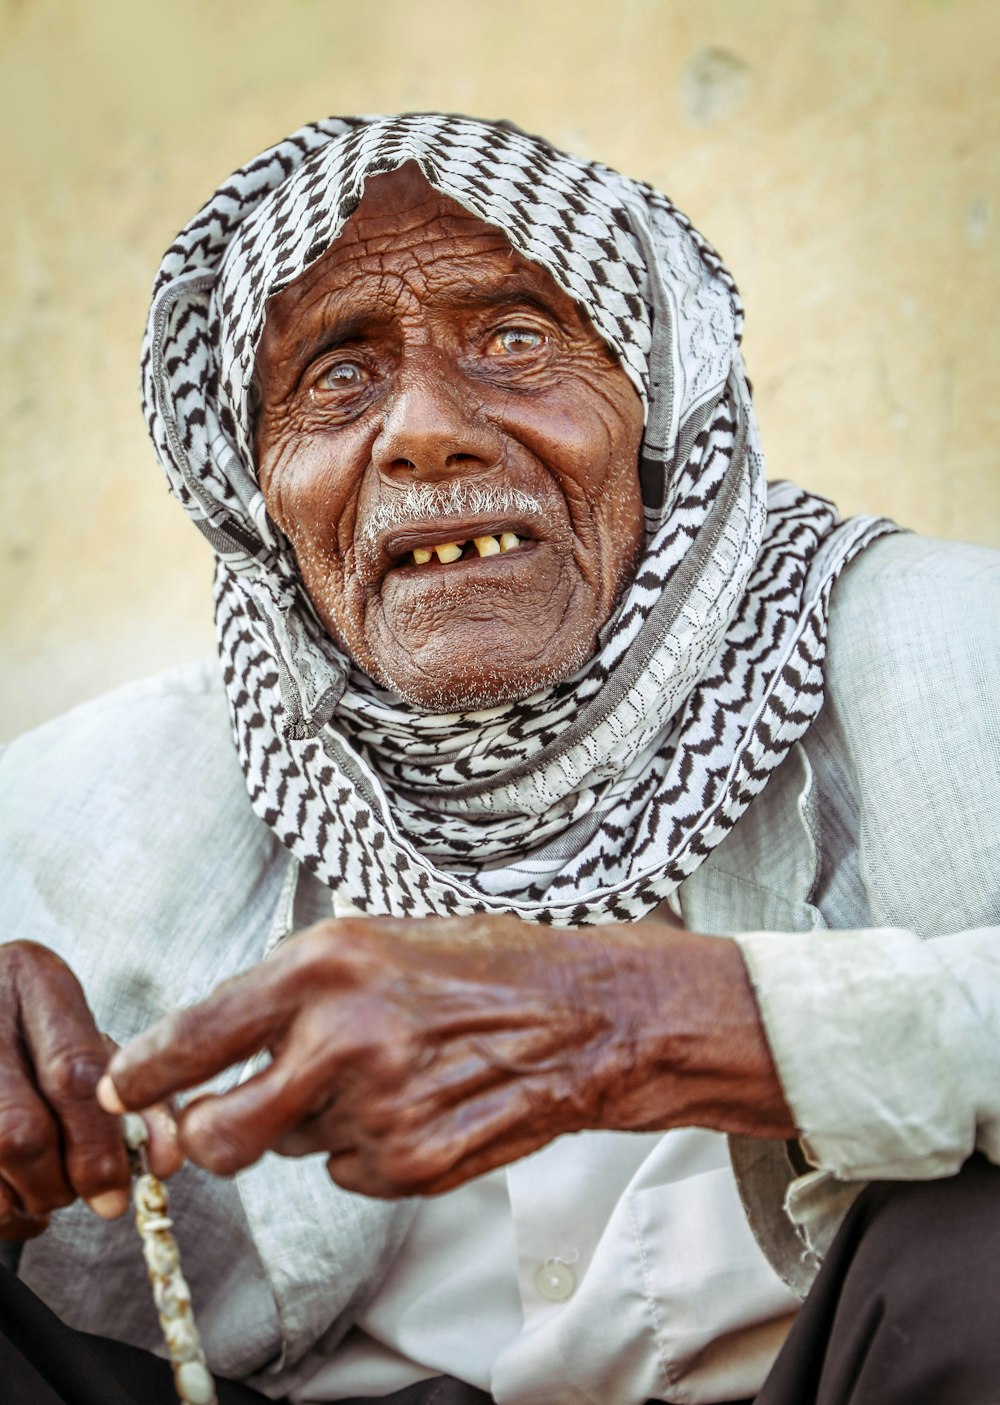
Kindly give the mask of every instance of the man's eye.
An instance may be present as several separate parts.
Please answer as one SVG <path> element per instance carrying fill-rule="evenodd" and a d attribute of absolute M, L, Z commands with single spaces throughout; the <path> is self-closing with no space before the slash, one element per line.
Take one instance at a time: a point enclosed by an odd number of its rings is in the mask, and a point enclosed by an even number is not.
<path fill-rule="evenodd" d="M 365 377 L 363 368 L 357 362 L 343 361 L 334 364 L 325 369 L 319 377 L 318 384 L 321 389 L 340 390 L 349 390 L 359 388 L 364 382 Z"/>
<path fill-rule="evenodd" d="M 533 329 L 517 327 L 504 329 L 495 335 L 493 345 L 498 352 L 505 355 L 515 355 L 539 350 L 545 343 L 546 339 L 543 333 Z"/>

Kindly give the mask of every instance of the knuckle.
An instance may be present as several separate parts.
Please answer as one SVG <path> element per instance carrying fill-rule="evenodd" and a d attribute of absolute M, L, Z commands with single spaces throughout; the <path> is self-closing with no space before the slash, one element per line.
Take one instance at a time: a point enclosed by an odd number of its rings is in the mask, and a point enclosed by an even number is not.
<path fill-rule="evenodd" d="M 203 1021 L 192 1017 L 188 1010 L 181 1009 L 172 1011 L 161 1016 L 149 1030 L 139 1037 L 140 1046 L 150 1048 L 157 1053 L 178 1043 L 196 1040 L 204 1034 Z M 114 1057 L 115 1067 L 130 1070 L 126 1047 L 124 1052 L 118 1051 Z"/>
<path fill-rule="evenodd" d="M 28 1166 L 46 1157 L 55 1150 L 57 1138 L 51 1119 L 42 1111 L 20 1106 L 0 1110 L 0 1166 L 7 1165 L 17 1168 Z"/>
<path fill-rule="evenodd" d="M 407 1049 L 391 1041 L 383 1039 L 373 1043 L 369 1051 L 369 1064 L 372 1077 L 375 1082 L 384 1087 L 395 1087 L 406 1081 L 414 1066 Z"/>
<path fill-rule="evenodd" d="M 104 1070 L 106 1060 L 95 1051 L 83 1051 L 68 1049 L 55 1053 L 46 1063 L 43 1076 L 46 1089 L 59 1102 L 77 1102 L 91 1099 L 98 1081 Z"/>
<path fill-rule="evenodd" d="M 400 1110 L 392 1100 L 381 1098 L 370 1098 L 362 1105 L 356 1108 L 353 1113 L 354 1121 L 359 1130 L 381 1141 L 387 1140 L 391 1137 L 398 1134 L 399 1128 Z"/>
<path fill-rule="evenodd" d="M 354 1152 L 340 1152 L 329 1155 L 326 1160 L 326 1168 L 330 1178 L 344 1189 L 358 1193 L 371 1193 L 371 1185 L 361 1161 Z"/>
<path fill-rule="evenodd" d="M 213 1125 L 211 1129 L 193 1128 L 183 1134 L 183 1148 L 191 1160 L 213 1174 L 224 1177 L 233 1175 L 247 1165 L 253 1158 L 239 1136 L 228 1128 Z"/>
<path fill-rule="evenodd" d="M 418 1141 L 409 1134 L 402 1132 L 388 1138 L 383 1142 L 378 1158 L 378 1169 L 383 1179 L 392 1182 L 405 1194 L 417 1190 L 449 1168 L 442 1165 L 440 1155 L 425 1141 Z"/>
<path fill-rule="evenodd" d="M 386 1100 L 378 1105 L 383 1132 L 388 1141 L 392 1142 L 400 1148 L 417 1148 L 426 1141 L 428 1134 L 428 1111 L 424 1105 L 411 1099 L 395 1100 Z"/>
<path fill-rule="evenodd" d="M 78 1190 L 87 1197 L 107 1190 L 123 1188 L 128 1183 L 128 1168 L 123 1153 L 100 1148 L 82 1151 L 74 1158 L 72 1170 L 74 1182 Z"/>
<path fill-rule="evenodd" d="M 332 923 L 324 922 L 312 927 L 297 935 L 286 947 L 287 961 L 298 968 L 308 969 L 315 963 L 322 964 L 338 954 L 340 945 L 336 928 Z"/>
<path fill-rule="evenodd" d="M 51 951 L 37 943 L 23 939 L 18 939 L 0 944 L 0 959 L 5 964 L 13 968 L 17 968 L 24 963 L 52 956 Z"/>
<path fill-rule="evenodd" d="M 306 934 L 314 958 L 343 976 L 360 978 L 374 970 L 384 968 L 391 940 L 387 935 L 384 920 L 366 917 L 328 920 L 308 930 Z"/>
<path fill-rule="evenodd" d="M 20 939 L 0 945 L 0 958 L 12 983 L 16 984 L 20 978 L 41 975 L 51 977 L 64 977 L 69 970 L 64 961 L 54 951 L 34 941 L 23 939 Z"/>
<path fill-rule="evenodd" d="M 438 1060 L 438 1050 L 425 1028 L 421 1028 L 406 1014 L 399 1016 L 396 1011 L 390 1011 L 381 1022 L 376 1018 L 369 1023 L 371 1041 L 368 1048 L 368 1055 L 374 1080 L 385 1089 L 391 1089 L 400 1094 L 407 1090 L 405 1107 L 411 1106 L 411 1095 L 408 1091 L 413 1088 L 415 1076 L 428 1070 Z"/>

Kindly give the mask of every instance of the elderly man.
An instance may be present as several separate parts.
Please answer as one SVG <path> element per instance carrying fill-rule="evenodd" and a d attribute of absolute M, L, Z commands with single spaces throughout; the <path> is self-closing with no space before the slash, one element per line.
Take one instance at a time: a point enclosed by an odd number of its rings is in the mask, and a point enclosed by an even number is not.
<path fill-rule="evenodd" d="M 117 1112 L 146 1109 L 153 1161 L 171 1180 L 177 1231 L 220 1401 L 724 1402 L 979 1405 L 996 1398 L 1000 1085 L 998 945 L 995 561 L 988 552 L 921 542 L 871 518 L 839 523 L 828 503 L 783 483 L 767 488 L 739 346 L 741 305 L 720 259 L 663 196 L 500 123 L 416 116 L 317 123 L 237 171 L 166 252 L 142 362 L 151 433 L 176 495 L 216 550 L 218 632 L 227 705 L 211 668 L 131 687 L 12 746 L 5 760 L 4 889 L 13 918 L 4 966 L 0 1229 L 21 1251 L 3 1286 L 4 1357 L 19 1401 L 168 1400 L 144 1272 L 124 1211 L 129 1174 Z"/>

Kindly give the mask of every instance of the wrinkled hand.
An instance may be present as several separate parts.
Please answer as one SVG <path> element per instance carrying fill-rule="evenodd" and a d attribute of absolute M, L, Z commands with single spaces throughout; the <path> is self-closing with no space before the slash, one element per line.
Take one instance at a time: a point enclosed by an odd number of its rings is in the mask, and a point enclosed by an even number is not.
<path fill-rule="evenodd" d="M 0 946 L 0 1240 L 27 1240 L 46 1229 L 51 1212 L 82 1196 L 98 1214 L 110 1219 L 127 1209 L 130 1174 L 119 1121 L 102 1110 L 95 1098 L 95 1088 L 114 1046 L 97 1030 L 77 978 L 57 955 L 35 943 L 20 941 Z M 179 1153 L 170 1145 L 162 1115 L 151 1119 L 151 1156 L 162 1174 L 170 1174 L 180 1163 Z"/>
<path fill-rule="evenodd" d="M 563 1132 L 602 1127 L 645 1129 L 694 1124 L 746 1131 L 749 1115 L 757 1135 L 787 1135 L 792 1129 L 738 953 L 732 943 L 668 930 L 654 923 L 576 931 L 542 928 L 505 917 L 446 920 L 349 919 L 324 922 L 288 941 L 267 962 L 221 985 L 207 1000 L 162 1021 L 114 1055 L 99 1095 L 107 1108 L 138 1107 L 190 1087 L 267 1047 L 274 1059 L 230 1092 L 193 1098 L 178 1120 L 181 1147 L 192 1160 L 219 1174 L 232 1174 L 271 1148 L 290 1156 L 325 1150 L 331 1177 L 348 1189 L 379 1196 L 437 1193 L 535 1150 Z"/>

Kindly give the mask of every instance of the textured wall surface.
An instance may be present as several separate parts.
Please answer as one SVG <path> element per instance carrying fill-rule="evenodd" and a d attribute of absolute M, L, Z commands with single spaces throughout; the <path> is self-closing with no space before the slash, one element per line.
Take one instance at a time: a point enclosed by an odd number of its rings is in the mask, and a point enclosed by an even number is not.
<path fill-rule="evenodd" d="M 562 0 L 284 0 L 0 0 L 0 158 L 2 162 L 0 328 L 1 733 L 8 735 L 114 683 L 211 648 L 209 555 L 165 491 L 138 412 L 137 361 L 149 285 L 163 249 L 212 188 L 241 161 L 304 121 L 333 112 L 443 109 L 510 118 L 583 155 L 599 157 L 666 190 L 722 251 L 743 290 L 748 312 L 747 352 L 771 475 L 791 477 L 834 496 L 844 511 L 881 510 L 926 533 L 1000 542 L 997 367 L 1000 363 L 1000 4 L 986 0 Z"/>

